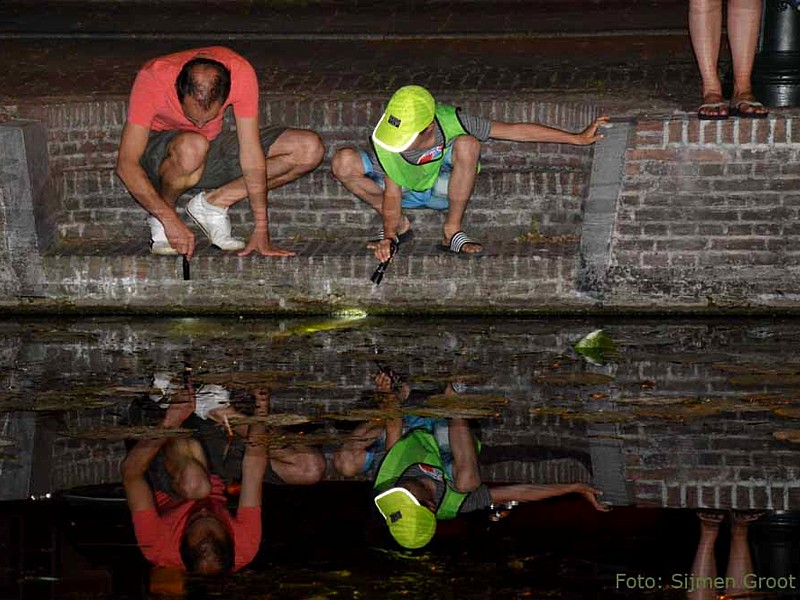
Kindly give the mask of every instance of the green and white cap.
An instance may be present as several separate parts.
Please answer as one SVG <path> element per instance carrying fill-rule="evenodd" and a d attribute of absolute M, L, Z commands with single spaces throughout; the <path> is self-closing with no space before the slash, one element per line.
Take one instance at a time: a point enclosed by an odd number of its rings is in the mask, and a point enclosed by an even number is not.
<path fill-rule="evenodd" d="M 403 547 L 409 549 L 416 549 L 427 545 L 434 536 L 436 528 L 436 519 L 434 514 L 426 508 L 420 505 L 416 497 L 407 489 L 400 487 L 395 487 L 376 496 L 374 500 L 378 509 L 385 520 L 394 539 Z"/>
<path fill-rule="evenodd" d="M 375 144 L 388 151 L 398 153 L 407 149 L 414 141 L 420 132 L 433 122 L 435 113 L 435 100 L 428 90 L 423 87 L 415 85 L 403 86 L 395 92 L 389 101 L 385 111 L 372 134 L 372 139 Z"/>

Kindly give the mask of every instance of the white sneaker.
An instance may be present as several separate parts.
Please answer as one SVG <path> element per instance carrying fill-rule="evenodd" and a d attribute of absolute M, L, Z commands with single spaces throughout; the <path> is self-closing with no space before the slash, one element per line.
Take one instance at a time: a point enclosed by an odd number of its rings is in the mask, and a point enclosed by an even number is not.
<path fill-rule="evenodd" d="M 214 384 L 205 384 L 196 393 L 196 404 L 195 413 L 201 418 L 205 420 L 209 418 L 211 411 L 228 406 L 230 401 L 230 392 L 221 386 Z"/>
<path fill-rule="evenodd" d="M 178 251 L 171 247 L 162 224 L 158 219 L 150 215 L 147 220 L 151 232 L 150 253 L 157 255 L 177 255 Z"/>
<path fill-rule="evenodd" d="M 228 209 L 214 206 L 205 200 L 205 192 L 201 192 L 190 200 L 186 207 L 186 211 L 209 238 L 212 244 L 223 250 L 229 251 L 242 250 L 246 245 L 244 241 L 231 236 L 231 225 L 228 213 Z"/>

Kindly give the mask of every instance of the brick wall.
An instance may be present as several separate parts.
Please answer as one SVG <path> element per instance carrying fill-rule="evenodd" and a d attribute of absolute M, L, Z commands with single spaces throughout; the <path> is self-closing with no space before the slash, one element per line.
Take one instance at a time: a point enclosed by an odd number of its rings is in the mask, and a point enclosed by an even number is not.
<path fill-rule="evenodd" d="M 722 305 L 750 297 L 752 302 L 779 305 L 797 301 L 800 293 L 799 265 L 800 228 L 796 225 L 800 211 L 800 122 L 789 112 L 762 121 L 735 119 L 713 122 L 682 118 L 653 121 L 639 121 L 625 159 L 623 187 L 619 198 L 616 227 L 612 242 L 612 278 L 615 300 L 626 304 L 657 303 L 668 296 L 677 304 Z"/>
<path fill-rule="evenodd" d="M 126 111 L 125 99 L 1 107 L 0 111 L 13 117 L 41 120 L 47 128 L 52 186 L 61 203 L 52 210 L 59 241 L 147 240 L 144 212 L 134 202 L 114 173 L 116 154 Z M 580 225 L 580 203 L 586 192 L 592 149 L 566 147 L 550 144 L 491 143 L 484 145 L 482 160 L 484 166 L 468 215 L 468 223 L 477 236 L 497 239 L 526 233 L 532 226 L 543 235 L 577 235 Z M 267 96 L 262 101 L 261 121 L 318 131 L 328 148 L 325 162 L 316 172 L 271 194 L 272 231 L 275 238 L 343 238 L 375 234 L 379 225 L 374 213 L 337 183 L 330 174 L 329 161 L 337 147 L 366 143 L 370 130 L 382 113 L 383 103 L 371 99 L 357 98 L 341 100 Z M 491 118 L 512 121 L 534 121 L 578 131 L 596 115 L 596 109 L 588 105 L 514 101 L 473 101 L 459 103 L 465 111 Z M 252 226 L 246 202 L 232 210 L 233 232 L 246 237 Z M 435 238 L 440 232 L 441 216 L 428 212 L 416 222 L 418 233 Z M 442 94 L 441 101 L 457 101 Z"/>

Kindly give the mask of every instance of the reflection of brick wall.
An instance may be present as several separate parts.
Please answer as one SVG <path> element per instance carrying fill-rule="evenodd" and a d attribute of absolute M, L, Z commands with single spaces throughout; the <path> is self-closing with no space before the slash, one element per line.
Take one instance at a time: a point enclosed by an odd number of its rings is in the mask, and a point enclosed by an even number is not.
<path fill-rule="evenodd" d="M 51 489 L 59 490 L 86 485 L 120 482 L 119 466 L 126 453 L 124 442 L 93 441 L 72 437 L 58 436 L 52 444 L 52 466 L 50 474 Z M 64 415 L 64 425 L 69 430 L 90 432 L 93 426 L 113 426 L 119 422 L 118 412 L 108 409 L 79 413 L 71 412 Z"/>
<path fill-rule="evenodd" d="M 637 407 L 647 407 L 646 398 L 734 400 L 769 391 L 775 387 L 736 385 L 719 365 L 732 364 L 775 367 L 775 356 L 792 356 L 800 331 L 799 323 L 704 321 L 665 322 L 609 319 L 604 327 L 617 342 L 622 359 L 604 367 L 590 367 L 570 353 L 569 346 L 597 323 L 584 321 L 523 320 L 461 321 L 424 321 L 424 331 L 399 327 L 392 329 L 359 328 L 306 335 L 290 335 L 291 322 L 247 320 L 244 327 L 234 319 L 220 321 L 174 320 L 75 323 L 63 326 L 76 335 L 31 333 L 20 336 L 15 361 L 28 367 L 15 372 L 14 388 L 33 389 L 42 381 L 70 387 L 76 393 L 83 385 L 149 383 L 151 370 L 179 373 L 185 358 L 211 372 L 268 373 L 279 370 L 293 373 L 271 396 L 274 412 L 313 415 L 344 412 L 355 407 L 373 407 L 374 348 L 380 349 L 380 358 L 408 379 L 413 388 L 441 392 L 449 376 L 473 377 L 467 392 L 493 394 L 507 398 L 498 418 L 481 421 L 481 435 L 486 446 L 533 445 L 593 452 L 593 434 L 602 442 L 618 443 L 623 461 L 619 468 L 638 502 L 676 507 L 690 505 L 789 508 L 800 508 L 800 475 L 796 447 L 773 440 L 773 431 L 794 426 L 793 422 L 772 417 L 768 411 L 732 413 L 681 420 L 669 419 L 670 406 L 650 406 L 665 411 L 664 417 L 635 415 Z M 108 445 L 59 437 L 54 444 L 52 479 L 60 485 L 115 480 L 117 463 L 124 453 L 121 443 Z M 610 383 L 583 388 L 539 384 L 538 375 L 568 371 L 606 372 L 615 379 Z M 85 414 L 64 413 L 64 429 L 87 429 L 99 423 L 113 423 L 125 410 L 126 400 L 120 405 Z M 628 421 L 600 432 L 584 417 L 599 409 L 633 415 Z M 524 463 L 514 472 L 522 477 L 559 475 Z M 498 466 L 491 476 L 506 480 L 511 475 Z M 330 421 L 325 431 L 346 430 L 339 421 Z M 555 409 L 547 414 L 530 413 L 532 408 Z M 560 475 L 581 476 L 579 472 L 565 471 Z M 570 418 L 568 410 L 578 411 L 577 418 Z M 624 400 L 643 399 L 634 406 Z"/>

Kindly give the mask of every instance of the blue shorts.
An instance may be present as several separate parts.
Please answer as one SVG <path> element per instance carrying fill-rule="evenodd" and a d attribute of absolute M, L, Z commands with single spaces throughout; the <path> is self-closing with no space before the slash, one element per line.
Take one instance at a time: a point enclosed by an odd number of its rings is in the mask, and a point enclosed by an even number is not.
<path fill-rule="evenodd" d="M 413 430 L 420 429 L 433 434 L 439 447 L 442 457 L 443 465 L 446 471 L 452 478 L 452 465 L 453 459 L 449 441 L 449 419 L 436 419 L 428 417 L 421 417 L 414 415 L 404 415 L 401 437 Z M 385 431 L 384 434 L 367 449 L 365 462 L 362 468 L 362 473 L 366 473 L 378 462 L 382 459 L 386 452 L 385 445 Z"/>
<path fill-rule="evenodd" d="M 424 191 L 417 191 L 402 187 L 402 198 L 401 207 L 408 209 L 427 208 L 435 210 L 447 210 L 449 206 L 448 195 L 449 178 L 452 171 L 452 159 L 453 145 L 445 149 L 439 176 L 432 189 Z M 366 177 L 367 176 L 383 189 L 384 185 L 384 174 L 374 172 L 373 164 L 367 151 L 359 150 Z"/>

